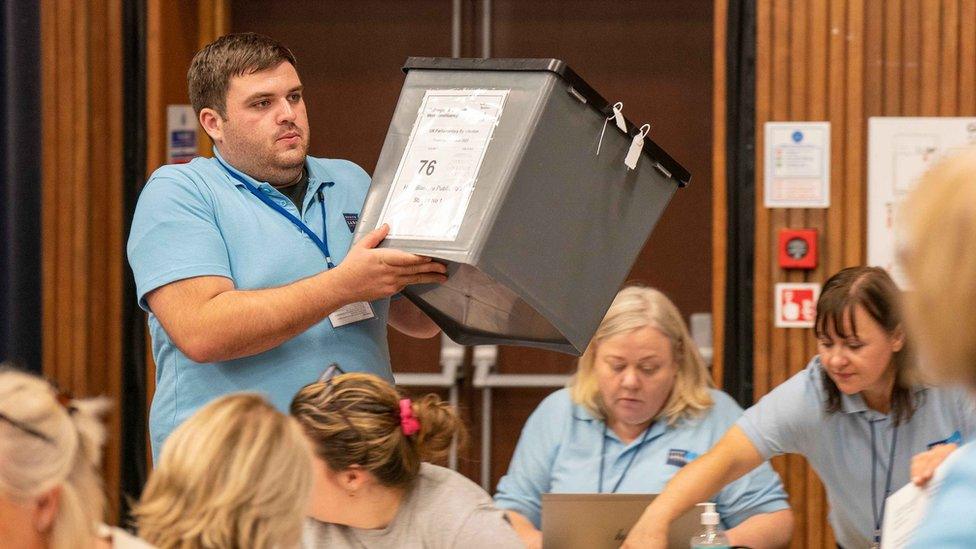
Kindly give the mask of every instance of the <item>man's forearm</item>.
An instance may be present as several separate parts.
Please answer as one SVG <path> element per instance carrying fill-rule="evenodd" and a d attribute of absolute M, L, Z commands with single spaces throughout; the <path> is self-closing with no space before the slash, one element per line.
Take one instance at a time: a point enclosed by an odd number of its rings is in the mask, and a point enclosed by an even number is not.
<path fill-rule="evenodd" d="M 192 360 L 203 363 L 223 361 L 255 355 L 273 348 L 303 332 L 349 302 L 346 296 L 328 283 L 332 272 L 328 271 L 281 287 L 255 290 L 228 290 L 220 293 L 172 320 L 180 326 L 175 326 L 173 332 L 184 334 L 183 341 L 176 341 L 178 347 Z"/>
<path fill-rule="evenodd" d="M 389 231 L 388 225 L 384 225 L 379 229 L 371 231 L 352 247 L 337 267 L 281 287 L 255 290 L 236 290 L 231 279 L 220 276 L 204 276 L 180 280 L 165 285 L 147 294 L 146 300 L 175 345 L 192 360 L 203 363 L 230 360 L 264 352 L 301 333 L 347 304 L 389 297 L 410 284 L 443 283 L 447 267 L 428 258 L 393 249 L 374 249 Z"/>

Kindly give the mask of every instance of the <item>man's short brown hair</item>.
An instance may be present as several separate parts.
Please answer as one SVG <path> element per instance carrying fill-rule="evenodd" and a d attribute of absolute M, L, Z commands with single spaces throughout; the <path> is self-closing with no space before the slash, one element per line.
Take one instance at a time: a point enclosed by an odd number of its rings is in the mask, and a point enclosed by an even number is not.
<path fill-rule="evenodd" d="M 255 33 L 248 32 L 224 35 L 197 52 L 192 60 L 187 76 L 189 95 L 194 111 L 198 114 L 205 108 L 211 108 L 218 112 L 221 117 L 226 117 L 226 96 L 231 78 L 274 68 L 287 61 L 297 68 L 296 58 L 288 48 L 269 37 Z"/>

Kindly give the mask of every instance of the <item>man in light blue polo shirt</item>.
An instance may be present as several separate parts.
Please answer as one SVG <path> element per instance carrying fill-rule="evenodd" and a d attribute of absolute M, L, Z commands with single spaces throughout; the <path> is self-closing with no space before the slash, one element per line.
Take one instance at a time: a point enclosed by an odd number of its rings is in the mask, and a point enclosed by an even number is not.
<path fill-rule="evenodd" d="M 426 258 L 396 250 L 376 248 L 389 231 L 384 225 L 352 246 L 352 235 L 371 179 L 361 168 L 348 161 L 307 157 L 309 129 L 295 58 L 287 48 L 267 37 L 250 33 L 223 36 L 196 53 L 188 73 L 189 95 L 200 122 L 214 143 L 214 157 L 160 168 L 152 175 L 139 198 L 128 243 L 128 257 L 135 276 L 139 305 L 148 312 L 158 382 L 150 412 L 150 431 L 154 457 L 171 431 L 200 407 L 216 397 L 233 391 L 260 391 L 284 411 L 295 393 L 334 361 L 348 371 L 369 371 L 392 381 L 386 338 L 386 324 L 415 337 L 433 337 L 440 330 L 408 300 L 388 300 L 408 284 L 444 282 L 445 267 Z"/>

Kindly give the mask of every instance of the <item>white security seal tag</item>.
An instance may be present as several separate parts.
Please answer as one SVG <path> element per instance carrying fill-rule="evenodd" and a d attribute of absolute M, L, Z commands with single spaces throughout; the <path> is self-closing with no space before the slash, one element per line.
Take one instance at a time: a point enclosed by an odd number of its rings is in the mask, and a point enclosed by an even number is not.
<path fill-rule="evenodd" d="M 616 125 L 622 132 L 627 133 L 626 122 L 622 114 L 623 103 L 618 101 L 612 107 L 613 114 L 606 118 L 600 136 L 596 153 L 596 156 L 600 154 L 602 143 L 607 125 L 610 120 L 614 120 Z"/>
<path fill-rule="evenodd" d="M 644 139 L 649 131 L 650 125 L 645 123 L 640 129 L 640 130 L 634 137 L 624 161 L 625 165 L 631 170 L 635 169 L 644 145 Z"/>

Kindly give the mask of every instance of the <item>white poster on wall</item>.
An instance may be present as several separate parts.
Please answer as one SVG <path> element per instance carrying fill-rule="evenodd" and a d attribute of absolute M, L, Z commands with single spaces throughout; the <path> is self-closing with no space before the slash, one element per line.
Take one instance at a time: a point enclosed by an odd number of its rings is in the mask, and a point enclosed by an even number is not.
<path fill-rule="evenodd" d="M 167 164 L 188 163 L 198 155 L 197 132 L 197 118 L 191 105 L 167 105 Z"/>
<path fill-rule="evenodd" d="M 868 124 L 868 220 L 867 243 L 868 264 L 882 267 L 889 271 L 900 286 L 905 286 L 904 274 L 896 260 L 898 246 L 896 233 L 898 209 L 908 193 L 914 188 L 920 176 L 938 160 L 976 143 L 976 118 L 968 117 L 871 117 Z"/>
<path fill-rule="evenodd" d="M 456 238 L 495 128 L 499 121 L 508 90 L 476 90 L 450 89 L 426 91 L 406 147 L 393 180 L 390 193 L 380 215 L 379 223 L 390 223 L 390 238 L 450 241 Z"/>
<path fill-rule="evenodd" d="M 827 208 L 830 204 L 830 122 L 766 122 L 764 126 L 765 149 L 764 200 L 766 208 Z"/>

